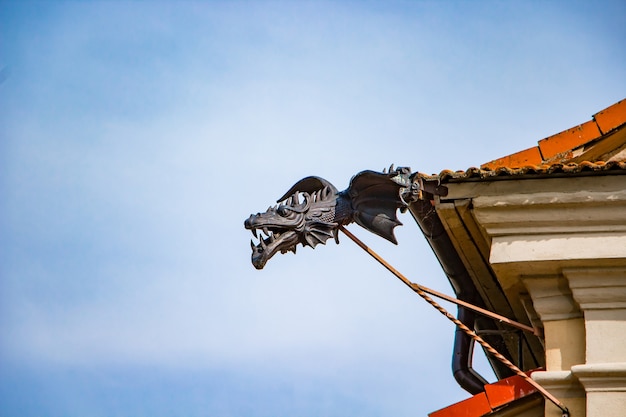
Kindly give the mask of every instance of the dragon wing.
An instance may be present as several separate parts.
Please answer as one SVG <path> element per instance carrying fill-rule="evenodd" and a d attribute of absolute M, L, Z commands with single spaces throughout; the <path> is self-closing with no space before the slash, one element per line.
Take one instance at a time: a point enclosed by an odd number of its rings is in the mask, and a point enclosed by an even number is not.
<path fill-rule="evenodd" d="M 401 190 L 405 185 L 399 183 L 395 180 L 397 173 L 381 173 L 373 171 L 362 171 L 351 179 L 349 188 L 345 191 L 350 197 L 356 223 L 363 227 L 395 244 L 398 244 L 394 234 L 394 228 L 402 224 L 397 218 L 396 213 L 398 208 L 406 206 L 400 196 Z"/>

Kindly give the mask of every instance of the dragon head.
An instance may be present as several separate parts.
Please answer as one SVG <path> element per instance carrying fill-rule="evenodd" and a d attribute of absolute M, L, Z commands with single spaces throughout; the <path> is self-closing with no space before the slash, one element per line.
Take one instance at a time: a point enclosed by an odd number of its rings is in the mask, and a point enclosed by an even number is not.
<path fill-rule="evenodd" d="M 335 209 L 337 204 L 338 195 L 337 190 L 330 182 L 318 177 L 307 177 L 297 183 L 277 201 L 277 205 L 270 207 L 263 213 L 252 214 L 244 223 L 245 228 L 252 231 L 254 237 L 260 240 L 257 244 L 251 240 L 252 254 L 252 262 L 256 269 L 262 269 L 270 258 L 277 253 L 296 252 L 296 246 L 300 244 L 313 247 L 320 243 L 324 244 L 327 239 L 336 235 Z"/>

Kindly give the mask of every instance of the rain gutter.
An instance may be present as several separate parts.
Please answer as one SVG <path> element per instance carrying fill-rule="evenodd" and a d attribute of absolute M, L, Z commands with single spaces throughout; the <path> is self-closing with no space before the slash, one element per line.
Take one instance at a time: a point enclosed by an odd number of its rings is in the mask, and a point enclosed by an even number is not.
<path fill-rule="evenodd" d="M 426 198 L 411 203 L 409 209 L 429 244 L 439 261 L 458 299 L 485 308 L 485 304 L 478 292 L 469 274 L 451 241 L 430 199 Z M 473 340 L 457 327 L 455 334 L 452 361 L 452 370 L 454 378 L 463 389 L 472 394 L 477 394 L 484 391 L 484 387 L 488 382 L 472 368 Z M 482 330 L 497 330 L 498 328 L 493 320 L 483 317 L 477 317 L 476 313 L 459 305 L 456 317 L 467 326 L 472 329 L 478 327 Z M 490 336 L 489 342 L 506 356 L 510 356 L 503 339 L 499 334 L 495 333 Z M 506 377 L 512 375 L 511 371 L 499 362 L 489 360 L 498 378 Z"/>

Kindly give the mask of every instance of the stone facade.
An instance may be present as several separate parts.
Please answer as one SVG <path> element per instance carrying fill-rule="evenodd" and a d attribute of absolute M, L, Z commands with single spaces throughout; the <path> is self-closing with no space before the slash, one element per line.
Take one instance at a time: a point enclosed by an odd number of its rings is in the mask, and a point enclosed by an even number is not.
<path fill-rule="evenodd" d="M 485 282 L 478 272 L 489 267 L 517 319 L 532 322 L 533 315 L 537 315 L 544 332 L 545 371 L 532 373 L 532 377 L 565 404 L 573 417 L 620 417 L 626 415 L 626 175 L 611 175 L 607 172 L 592 176 L 578 175 L 558 177 L 528 175 L 492 181 L 449 183 L 449 195 L 434 199 L 438 212 L 450 235 L 458 238 L 454 245 L 461 254 L 478 285 Z M 481 247 L 489 261 L 481 265 L 470 246 Z M 562 416 L 561 410 L 545 401 L 545 416 Z M 530 307 L 524 304 L 523 299 L 531 299 Z M 457 232 L 461 228 L 469 234 L 465 236 Z M 527 317 L 521 317 L 524 309 Z"/>

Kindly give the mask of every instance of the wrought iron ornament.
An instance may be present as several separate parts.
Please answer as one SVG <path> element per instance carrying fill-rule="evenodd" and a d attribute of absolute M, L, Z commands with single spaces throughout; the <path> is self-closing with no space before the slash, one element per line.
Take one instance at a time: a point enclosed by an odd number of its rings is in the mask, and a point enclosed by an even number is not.
<path fill-rule="evenodd" d="M 396 212 L 399 208 L 403 213 L 410 203 L 419 199 L 420 187 L 409 167 L 401 167 L 394 169 L 392 164 L 388 172 L 362 171 L 354 176 L 346 190 L 340 191 L 332 184 L 323 178 L 312 176 L 299 181 L 277 201 L 277 205 L 268 208 L 265 212 L 251 215 L 244 223 L 245 228 L 251 230 L 258 243 L 251 239 L 252 255 L 252 263 L 256 269 L 262 269 L 270 258 L 277 253 L 295 252 L 298 244 L 315 248 L 319 243 L 324 244 L 332 236 L 338 244 L 338 227 L 355 222 L 366 229 L 396 244 L 394 228 L 402 223 L 397 219 Z"/>

